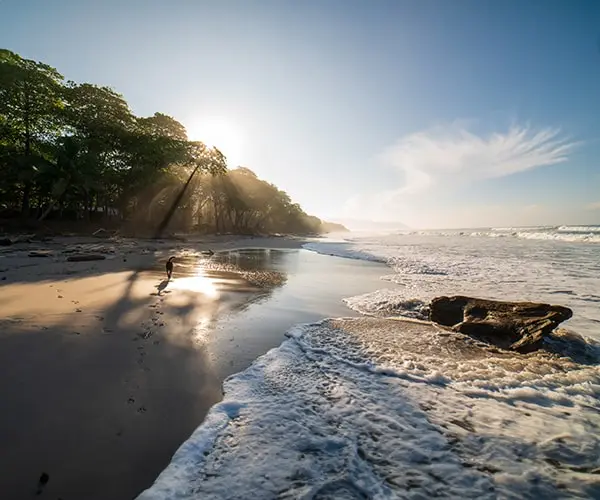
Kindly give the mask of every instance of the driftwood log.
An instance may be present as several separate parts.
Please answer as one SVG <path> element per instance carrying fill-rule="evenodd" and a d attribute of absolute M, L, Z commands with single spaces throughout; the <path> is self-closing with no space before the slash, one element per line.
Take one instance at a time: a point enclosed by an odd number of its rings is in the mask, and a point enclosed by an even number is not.
<path fill-rule="evenodd" d="M 505 349 L 513 350 L 522 353 L 534 351 L 541 347 L 545 338 L 562 322 L 572 317 L 572 310 L 566 307 L 546 304 L 523 302 L 504 302 L 460 296 L 447 297 L 434 298 L 430 305 L 430 320 L 441 325 L 450 327 L 455 331 L 477 338 Z"/>
<path fill-rule="evenodd" d="M 91 254 L 79 254 L 71 255 L 67 257 L 67 261 L 72 262 L 81 262 L 90 261 L 105 260 L 105 255 L 99 254 L 95 254 L 89 253 Z"/>

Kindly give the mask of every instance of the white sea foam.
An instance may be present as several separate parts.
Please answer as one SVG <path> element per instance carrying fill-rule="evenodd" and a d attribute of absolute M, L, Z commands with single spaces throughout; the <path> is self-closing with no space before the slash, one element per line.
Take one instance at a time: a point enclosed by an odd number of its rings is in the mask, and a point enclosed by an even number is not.
<path fill-rule="evenodd" d="M 505 227 L 491 228 L 491 232 L 515 232 L 531 230 L 536 231 L 544 230 L 545 231 L 551 231 L 557 229 L 557 226 L 522 226 L 518 227 Z"/>
<path fill-rule="evenodd" d="M 513 235 L 519 238 L 537 240 L 552 240 L 570 242 L 581 242 L 600 243 L 600 232 L 594 231 L 590 231 L 586 232 L 582 231 L 559 231 L 545 232 L 533 232 L 535 231 L 528 232 L 520 231 Z"/>
<path fill-rule="evenodd" d="M 446 230 L 402 231 L 394 234 L 409 236 L 452 237 L 463 237 L 467 236 L 474 237 L 507 238 L 538 240 L 550 240 L 570 242 L 577 242 L 600 243 L 600 226 L 532 226 L 528 227 L 504 227 L 490 228 Z"/>
<path fill-rule="evenodd" d="M 366 315 L 382 317 L 402 317 L 423 320 L 427 320 L 429 310 L 428 303 L 418 299 L 402 299 L 398 294 L 396 290 L 384 289 L 370 293 L 344 299 L 344 303 L 354 310 L 362 314 Z"/>
<path fill-rule="evenodd" d="M 582 233 L 600 233 L 600 226 L 561 226 L 556 230 L 559 232 Z"/>
<path fill-rule="evenodd" d="M 325 242 L 321 242 L 307 243 L 303 245 L 305 249 L 321 253 L 355 259 L 362 260 L 385 263 L 387 258 L 370 252 L 352 248 L 347 241 L 327 241 Z"/>
<path fill-rule="evenodd" d="M 249 369 L 226 380 L 224 401 L 212 408 L 204 424 L 184 443 L 154 485 L 140 496 L 140 500 L 162 499 L 389 498 L 599 498 L 600 486 L 596 473 L 600 465 L 600 374 L 596 364 L 577 364 L 567 358 L 548 355 L 509 356 L 427 326 L 374 319 L 332 320 L 296 328 L 282 345 L 260 358 Z"/>

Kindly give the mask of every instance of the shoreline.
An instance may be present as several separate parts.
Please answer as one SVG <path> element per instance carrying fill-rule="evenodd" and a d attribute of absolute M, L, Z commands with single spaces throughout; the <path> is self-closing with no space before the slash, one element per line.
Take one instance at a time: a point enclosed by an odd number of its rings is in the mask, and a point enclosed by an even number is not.
<path fill-rule="evenodd" d="M 222 399 L 222 382 L 228 375 L 247 368 L 254 359 L 280 343 L 288 325 L 350 311 L 338 300 L 348 290 L 362 291 L 361 283 L 374 281 L 381 275 L 381 267 L 305 252 L 296 252 L 306 240 L 298 238 L 252 238 L 219 237 L 200 242 L 144 241 L 127 239 L 61 238 L 48 242 L 24 243 L 0 250 L 0 306 L 0 390 L 5 396 L 5 406 L 11 410 L 0 417 L 0 436 L 5 448 L 0 460 L 1 470 L 12 472 L 0 477 L 0 495 L 16 500 L 30 498 L 42 473 L 50 477 L 42 492 L 50 498 L 131 499 L 149 487 L 169 463 L 175 451 L 203 421 L 210 408 Z M 230 259 L 213 270 L 208 268 L 201 279 L 189 275 L 195 264 L 187 264 L 207 258 L 200 253 L 210 249 Z M 263 265 L 288 273 L 296 291 L 288 298 L 275 274 L 251 267 Z M 174 271 L 175 278 L 163 291 L 165 258 L 173 254 L 182 256 Z M 86 262 L 65 262 L 72 251 L 105 254 L 105 260 Z M 227 251 L 245 249 L 250 256 L 246 263 Z M 297 265 L 315 268 L 306 276 L 296 271 Z M 48 253 L 46 257 L 29 257 L 31 251 Z M 279 299 L 265 301 L 272 292 Z M 333 288 L 340 294 L 330 297 Z"/>
<path fill-rule="evenodd" d="M 498 440 L 490 433 L 489 450 L 499 446 L 509 457 L 518 452 L 511 444 L 532 438 L 503 425 L 510 420 L 538 430 L 537 422 L 550 417 L 557 436 L 573 417 L 583 428 L 596 425 L 588 410 L 596 406 L 578 379 L 597 380 L 597 361 L 558 360 L 543 353 L 513 356 L 466 339 L 459 341 L 427 323 L 362 315 L 345 307 L 340 299 L 373 292 L 383 301 L 381 279 L 387 265 L 299 250 L 303 241 L 260 240 L 232 239 L 191 244 L 158 246 L 134 240 L 125 241 L 102 262 L 64 263 L 67 247 L 47 248 L 49 257 L 28 257 L 29 247 L 11 258 L 0 252 L 0 279 L 8 260 L 15 264 L 9 287 L 0 287 L 0 313 L 11 313 L 0 329 L 0 388 L 13 412 L 0 417 L 0 439 L 8 445 L 0 466 L 15 474 L 0 476 L 0 494 L 16 500 L 32 497 L 41 473 L 50 476 L 43 493 L 48 498 L 164 498 L 164 488 L 191 492 L 199 480 L 205 493 L 222 491 L 214 496 L 244 498 L 249 484 L 269 490 L 271 478 L 292 495 L 315 485 L 309 481 L 290 484 L 289 475 L 319 454 L 318 449 L 280 463 L 279 480 L 271 476 L 272 459 L 307 443 L 293 444 L 297 431 L 284 433 L 290 444 L 282 446 L 279 424 L 323 426 L 341 456 L 325 445 L 323 459 L 345 462 L 356 455 L 355 445 L 362 432 L 341 447 L 335 422 L 340 416 L 337 405 L 349 403 L 348 418 L 356 411 L 353 401 L 366 397 L 374 412 L 389 411 L 391 419 L 417 418 L 405 424 L 430 432 L 453 451 L 441 460 L 446 466 L 461 461 L 482 463 L 481 469 L 456 467 L 457 476 L 480 482 L 473 474 L 504 468 L 491 454 L 474 455 L 467 440 L 485 436 L 492 404 L 500 418 L 491 426 L 506 435 Z M 207 457 L 198 456 L 199 442 L 215 432 L 215 413 L 230 424 Z M 546 473 L 549 466 L 537 436 L 531 443 L 530 471 Z M 174 281 L 164 286 L 164 259 L 174 251 L 180 256 Z M 255 482 L 252 474 L 244 479 L 243 471 L 259 471 L 253 460 L 256 441 L 266 481 Z M 420 467 L 425 462 L 411 462 L 412 451 L 390 470 Z M 552 394 L 545 391 L 546 371 L 557 379 Z M 328 367 L 325 372 L 305 355 L 315 347 L 314 354 Z M 79 241 L 77 251 L 99 252 L 97 245 Z M 352 435 L 354 417 L 339 420 Z M 404 480 L 396 479 L 385 487 L 405 489 Z M 200 253 L 209 248 L 219 251 L 210 261 Z M 390 383 L 404 387 L 389 400 Z M 386 443 L 366 443 L 377 454 Z M 438 481 L 424 484 L 425 492 L 439 487 Z M 252 432 L 235 436 L 249 421 Z M 472 383 L 477 384 L 478 400 L 470 397 Z M 578 473 L 593 474 L 593 466 L 585 465 Z M 330 485 L 344 487 L 335 473 Z M 371 488 L 377 488 L 382 476 L 375 474 Z M 323 412 L 302 411 L 316 404 Z M 402 329 L 403 341 L 397 342 L 397 328 Z M 382 393 L 371 400 L 371 387 Z M 395 428 L 380 431 L 386 435 L 395 434 Z M 507 465 L 506 474 L 520 474 Z M 576 446 L 586 433 L 574 437 Z M 371 413 L 360 421 L 372 422 Z M 240 481 L 230 485 L 234 473 Z M 419 448 L 420 431 L 414 437 Z M 239 414 L 244 425 L 235 424 Z M 216 264 L 198 266 L 199 261 Z M 288 416 L 277 417 L 279 409 Z"/>
<path fill-rule="evenodd" d="M 0 418 L 0 440 L 4 447 L 0 460 L 0 496 L 16 500 L 32 497 L 42 474 L 50 476 L 43 495 L 53 498 L 131 499 L 152 483 L 177 448 L 202 421 L 209 408 L 222 398 L 221 385 L 196 328 L 211 323 L 242 308 L 261 292 L 234 273 L 213 275 L 214 291 L 162 290 L 165 255 L 177 254 L 200 259 L 199 251 L 222 251 L 249 248 L 300 248 L 304 240 L 296 238 L 215 237 L 199 242 L 82 238 L 75 237 L 20 243 L 0 249 L 0 388 L 6 410 Z M 106 259 L 92 262 L 67 262 L 65 258 L 73 253 L 100 253 Z M 173 285 L 182 280 L 176 267 Z M 29 256 L 33 251 L 46 256 Z"/>

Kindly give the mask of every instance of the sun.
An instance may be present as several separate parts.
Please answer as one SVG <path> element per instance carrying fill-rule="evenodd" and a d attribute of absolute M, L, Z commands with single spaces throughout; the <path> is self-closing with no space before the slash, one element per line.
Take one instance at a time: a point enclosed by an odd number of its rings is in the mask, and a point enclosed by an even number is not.
<path fill-rule="evenodd" d="M 186 126 L 189 140 L 196 141 L 200 141 L 211 147 L 215 147 L 221 151 L 227 158 L 229 166 L 236 166 L 240 164 L 244 146 L 244 136 L 240 128 L 232 121 L 224 117 L 207 117 L 207 118 L 191 121 Z"/>

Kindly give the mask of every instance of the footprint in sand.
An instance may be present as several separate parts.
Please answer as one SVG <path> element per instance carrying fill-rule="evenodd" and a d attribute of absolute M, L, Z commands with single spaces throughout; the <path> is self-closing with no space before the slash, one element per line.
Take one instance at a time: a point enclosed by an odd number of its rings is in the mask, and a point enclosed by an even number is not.
<path fill-rule="evenodd" d="M 143 406 L 142 406 L 137 409 L 138 414 L 139 413 L 145 413 L 147 411 L 145 407 Z"/>
<path fill-rule="evenodd" d="M 135 399 L 132 397 L 130 397 L 127 402 L 129 403 L 127 404 L 131 404 L 135 403 Z"/>
<path fill-rule="evenodd" d="M 78 308 L 74 311 L 79 313 L 82 312 L 82 309 Z"/>
<path fill-rule="evenodd" d="M 40 495 L 47 484 L 49 480 L 49 476 L 50 475 L 45 472 L 43 472 L 39 478 L 37 488 L 36 495 Z"/>

